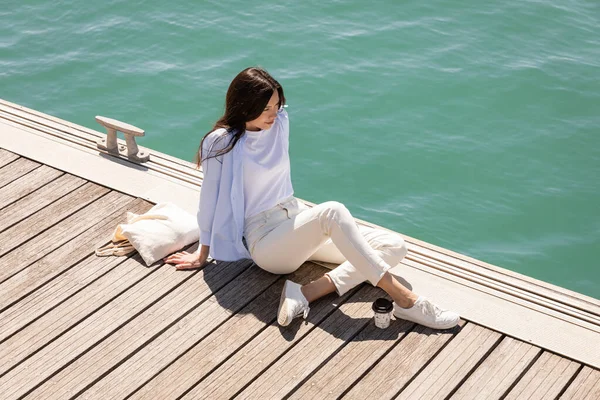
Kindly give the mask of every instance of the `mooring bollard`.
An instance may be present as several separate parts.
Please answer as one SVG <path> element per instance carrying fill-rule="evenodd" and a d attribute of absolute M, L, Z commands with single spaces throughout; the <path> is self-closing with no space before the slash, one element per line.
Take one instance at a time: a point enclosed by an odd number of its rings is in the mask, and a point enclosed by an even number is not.
<path fill-rule="evenodd" d="M 145 132 L 141 129 L 129 124 L 110 118 L 99 116 L 95 116 L 96 121 L 107 129 L 107 137 L 98 141 L 97 146 L 99 149 L 104 150 L 111 154 L 118 156 L 122 155 L 133 161 L 143 163 L 149 161 L 149 152 L 143 149 L 139 149 L 134 137 L 141 137 L 145 136 Z M 117 141 L 117 132 L 120 131 L 125 135 L 126 146 L 119 145 Z"/>

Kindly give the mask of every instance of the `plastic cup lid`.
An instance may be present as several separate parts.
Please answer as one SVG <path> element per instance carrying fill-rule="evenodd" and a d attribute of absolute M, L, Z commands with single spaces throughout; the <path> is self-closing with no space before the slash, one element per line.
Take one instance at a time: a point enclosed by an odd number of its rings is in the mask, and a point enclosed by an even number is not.
<path fill-rule="evenodd" d="M 374 301 L 372 306 L 373 310 L 374 311 L 378 313 L 387 313 L 393 310 L 393 306 L 392 302 L 387 299 L 383 298 L 379 298 Z"/>

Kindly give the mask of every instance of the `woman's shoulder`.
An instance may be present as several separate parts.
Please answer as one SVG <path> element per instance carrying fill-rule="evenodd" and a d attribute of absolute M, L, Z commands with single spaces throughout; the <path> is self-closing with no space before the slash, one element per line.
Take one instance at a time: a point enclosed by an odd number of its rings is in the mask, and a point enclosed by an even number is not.
<path fill-rule="evenodd" d="M 227 136 L 229 134 L 228 129 L 224 128 L 217 128 L 207 134 L 206 139 L 210 139 L 212 141 L 219 139 L 219 138 Z"/>
<path fill-rule="evenodd" d="M 278 112 L 278 118 L 287 120 L 288 118 L 288 114 L 284 107 L 281 107 L 279 111 Z"/>
<path fill-rule="evenodd" d="M 226 142 L 226 138 L 230 135 L 228 129 L 224 128 L 217 128 L 206 135 L 204 142 L 203 147 L 208 148 L 215 146 L 217 147 L 224 142 Z"/>
<path fill-rule="evenodd" d="M 279 126 L 279 131 L 282 132 L 282 136 L 287 139 L 289 135 L 289 121 L 287 112 L 283 107 L 278 111 L 277 118 L 277 122 Z"/>

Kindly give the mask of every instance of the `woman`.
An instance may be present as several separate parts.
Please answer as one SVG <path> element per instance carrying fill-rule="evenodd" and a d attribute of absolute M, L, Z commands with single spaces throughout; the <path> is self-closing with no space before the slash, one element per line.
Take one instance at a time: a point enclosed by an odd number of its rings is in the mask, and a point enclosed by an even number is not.
<path fill-rule="evenodd" d="M 229 261 L 251 258 L 259 267 L 276 274 L 287 274 L 297 270 L 307 259 L 341 264 L 317 280 L 303 286 L 287 280 L 282 291 L 277 318 L 280 326 L 287 326 L 297 316 L 308 316 L 310 302 L 335 291 L 341 295 L 366 280 L 386 291 L 394 301 L 394 315 L 432 328 L 445 329 L 455 326 L 459 320 L 458 314 L 441 309 L 423 297 L 419 297 L 401 284 L 387 270 L 400 262 L 407 252 L 405 242 L 400 236 L 381 230 L 358 226 L 347 208 L 341 203 L 330 201 L 311 208 L 294 198 L 290 175 L 288 115 L 283 107 L 285 99 L 281 85 L 261 68 L 247 68 L 238 74 L 230 84 L 226 97 L 225 113 L 201 142 L 198 161 L 204 172 L 198 215 L 200 230 L 200 247 L 196 253 L 178 252 L 168 257 L 165 261 L 176 265 L 177 269 L 197 268 L 206 265 L 209 255 L 216 260 Z"/>

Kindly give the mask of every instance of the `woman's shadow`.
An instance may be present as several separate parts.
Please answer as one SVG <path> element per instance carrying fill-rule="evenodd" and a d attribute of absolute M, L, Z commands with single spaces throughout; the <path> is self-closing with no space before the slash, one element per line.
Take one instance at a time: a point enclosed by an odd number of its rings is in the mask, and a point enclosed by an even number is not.
<path fill-rule="evenodd" d="M 343 341 L 397 340 L 415 328 L 415 324 L 392 317 L 390 325 L 387 329 L 376 328 L 373 319 L 372 302 L 380 297 L 391 299 L 382 289 L 365 282 L 341 296 L 334 292 L 310 303 L 310 311 L 306 320 L 300 317 L 294 319 L 288 327 L 280 327 L 275 319 L 284 282 L 288 279 L 299 284 L 305 284 L 317 279 L 336 265 L 307 261 L 294 273 L 283 275 L 276 275 L 263 270 L 250 260 L 244 260 L 233 262 L 226 262 L 214 260 L 203 268 L 199 278 L 203 280 L 210 289 L 213 299 L 231 314 L 245 315 L 250 314 L 265 325 L 277 327 L 280 335 L 290 342 L 298 339 L 314 329 L 320 329 Z M 412 289 L 412 285 L 401 277 L 394 275 L 407 289 Z M 436 334 L 443 331 L 427 329 L 422 330 L 423 334 Z M 246 329 L 242 326 L 232 325 L 231 329 Z M 194 245 L 189 251 L 194 251 L 198 245 Z M 455 332 L 459 328 L 448 331 Z M 238 317 L 237 321 L 245 320 Z"/>

